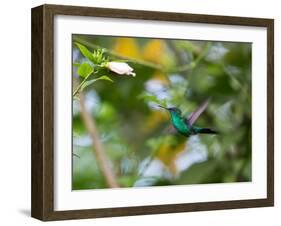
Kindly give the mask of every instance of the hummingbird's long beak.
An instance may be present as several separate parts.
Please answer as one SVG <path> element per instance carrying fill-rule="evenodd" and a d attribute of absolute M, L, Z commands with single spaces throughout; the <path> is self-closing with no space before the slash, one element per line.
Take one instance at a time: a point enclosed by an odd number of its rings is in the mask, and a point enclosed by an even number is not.
<path fill-rule="evenodd" d="M 160 107 L 164 109 L 169 111 L 169 109 L 163 106 L 159 105 L 157 106 Z"/>

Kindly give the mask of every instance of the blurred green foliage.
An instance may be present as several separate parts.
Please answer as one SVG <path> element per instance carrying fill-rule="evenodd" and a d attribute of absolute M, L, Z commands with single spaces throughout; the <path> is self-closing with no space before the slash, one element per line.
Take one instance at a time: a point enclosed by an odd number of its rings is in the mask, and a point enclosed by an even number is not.
<path fill-rule="evenodd" d="M 243 43 L 172 40 L 73 35 L 73 77 L 74 89 L 82 78 L 89 76 L 89 82 L 101 77 L 115 82 L 100 81 L 96 83 L 88 83 L 83 88 L 87 109 L 96 121 L 100 137 L 115 173 L 121 187 L 216 183 L 251 181 L 251 43 Z M 73 189 L 83 189 L 106 188 L 107 186 L 92 149 L 90 137 L 80 116 L 78 100 L 73 97 L 73 154 Z M 212 97 L 209 106 L 196 122 L 198 126 L 209 127 L 219 131 L 219 135 L 198 135 L 187 138 L 177 134 L 170 134 L 167 128 L 169 124 L 169 114 L 156 107 L 158 103 L 167 106 L 179 107 L 186 116 L 208 97 Z M 137 77 L 119 76 L 108 70 L 101 69 L 94 75 L 94 65 L 103 61 L 118 61 L 127 62 L 134 70 Z M 100 54 L 99 49 L 103 49 L 98 63 L 96 58 L 91 60 L 91 53 Z"/>

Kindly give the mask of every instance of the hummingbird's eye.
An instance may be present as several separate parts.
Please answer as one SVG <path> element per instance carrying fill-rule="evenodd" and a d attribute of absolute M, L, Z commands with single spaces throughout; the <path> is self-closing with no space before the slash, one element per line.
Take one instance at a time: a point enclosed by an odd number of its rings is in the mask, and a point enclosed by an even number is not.
<path fill-rule="evenodd" d="M 169 110 L 176 113 L 180 115 L 181 114 L 181 110 L 177 108 L 170 108 Z"/>

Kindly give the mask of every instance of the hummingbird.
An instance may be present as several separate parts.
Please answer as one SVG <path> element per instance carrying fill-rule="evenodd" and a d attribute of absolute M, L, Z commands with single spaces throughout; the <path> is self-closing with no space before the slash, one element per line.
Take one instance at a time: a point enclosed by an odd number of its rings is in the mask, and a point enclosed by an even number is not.
<path fill-rule="evenodd" d="M 184 117 L 180 109 L 175 107 L 166 108 L 166 107 L 159 105 L 158 106 L 168 111 L 169 111 L 172 124 L 175 130 L 179 133 L 187 137 L 198 134 L 217 134 L 218 132 L 212 129 L 208 128 L 203 128 L 195 126 L 194 124 L 199 117 L 204 111 L 208 105 L 209 101 L 209 99 L 208 99 L 202 103 L 194 112 L 190 113 L 188 117 Z"/>

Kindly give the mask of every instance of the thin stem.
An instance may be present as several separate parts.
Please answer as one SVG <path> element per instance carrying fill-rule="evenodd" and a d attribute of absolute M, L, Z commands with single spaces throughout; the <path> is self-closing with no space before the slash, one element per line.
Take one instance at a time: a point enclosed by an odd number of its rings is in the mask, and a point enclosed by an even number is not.
<path fill-rule="evenodd" d="M 111 188 L 118 188 L 119 186 L 115 175 L 111 167 L 110 166 L 110 162 L 107 156 L 102 143 L 99 137 L 99 135 L 94 118 L 92 118 L 86 109 L 85 104 L 85 100 L 84 95 L 81 91 L 79 101 L 80 105 L 81 117 L 88 131 L 92 141 L 92 148 L 93 152 L 96 157 L 99 167 L 106 180 L 107 185 Z"/>
<path fill-rule="evenodd" d="M 194 66 L 195 68 L 204 57 L 205 57 L 209 50 L 211 46 L 211 42 L 207 42 L 204 47 L 204 48 L 200 54 L 198 56 L 194 62 Z"/>
<path fill-rule="evenodd" d="M 208 52 L 211 45 L 211 43 L 209 42 L 207 42 L 204 47 L 202 51 L 200 52 L 195 60 L 186 65 L 184 65 L 178 68 L 177 70 L 178 72 L 182 72 L 190 69 L 194 69 L 206 55 Z"/>
<path fill-rule="evenodd" d="M 186 60 L 184 59 L 182 54 L 181 53 L 181 52 L 174 43 L 173 40 L 166 40 L 166 42 L 168 46 L 174 53 L 174 54 L 178 60 L 180 65 L 182 65 L 186 64 Z"/>
<path fill-rule="evenodd" d="M 74 153 L 72 153 L 73 155 L 74 156 L 78 158 L 80 158 L 80 156 Z"/>
<path fill-rule="evenodd" d="M 82 86 L 93 73 L 91 73 L 85 77 L 83 81 L 79 84 L 73 94 L 74 97 L 80 90 Z"/>
<path fill-rule="evenodd" d="M 153 150 L 148 157 L 149 158 L 145 164 L 141 169 L 138 175 L 141 177 L 149 167 L 153 161 L 155 156 L 156 156 L 156 154 L 157 150 Z"/>

